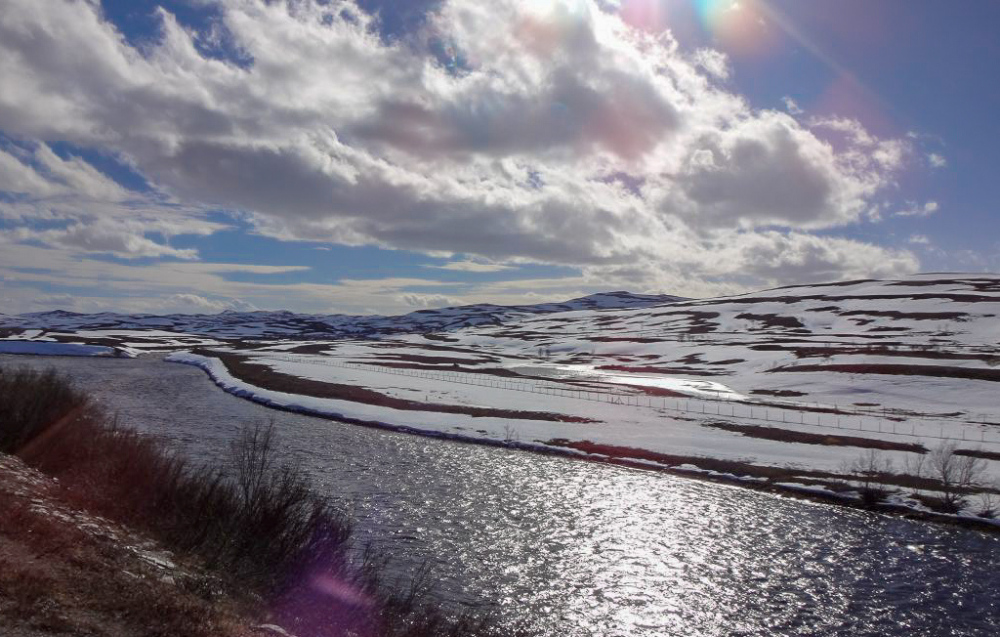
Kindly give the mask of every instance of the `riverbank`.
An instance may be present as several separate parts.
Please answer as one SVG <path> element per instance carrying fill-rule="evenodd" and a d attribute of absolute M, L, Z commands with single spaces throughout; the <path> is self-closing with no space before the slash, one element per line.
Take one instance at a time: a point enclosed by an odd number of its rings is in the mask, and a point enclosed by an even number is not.
<path fill-rule="evenodd" d="M 123 637 L 173 637 L 180 635 L 195 637 L 246 637 L 278 634 L 257 626 L 249 617 L 245 601 L 226 593 L 215 578 L 191 562 L 181 560 L 150 538 L 69 504 L 59 495 L 61 487 L 57 481 L 12 456 L 0 453 L 0 572 L 0 620 L 8 637 L 40 637 L 55 634 L 113 635 Z"/>

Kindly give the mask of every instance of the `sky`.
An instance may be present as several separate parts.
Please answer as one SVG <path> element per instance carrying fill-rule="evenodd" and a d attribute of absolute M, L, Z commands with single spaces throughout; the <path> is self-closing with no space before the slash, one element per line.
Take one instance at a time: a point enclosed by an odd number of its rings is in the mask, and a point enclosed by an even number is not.
<path fill-rule="evenodd" d="M 994 81 L 1000 64 L 1000 3 L 893 0 L 410 0 L 0 0 L 0 314 L 53 310 L 170 313 L 265 309 L 320 313 L 396 313 L 464 303 L 532 303 L 619 289 L 704 297 L 805 282 L 898 277 L 920 272 L 1000 272 L 1000 82 Z"/>

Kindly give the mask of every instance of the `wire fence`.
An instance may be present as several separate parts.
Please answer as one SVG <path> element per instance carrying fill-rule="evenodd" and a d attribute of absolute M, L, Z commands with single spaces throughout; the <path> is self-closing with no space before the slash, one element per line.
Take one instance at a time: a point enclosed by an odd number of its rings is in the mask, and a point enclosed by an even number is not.
<path fill-rule="evenodd" d="M 508 377 L 464 371 L 424 370 L 336 360 L 326 360 L 310 355 L 272 355 L 268 359 L 295 363 L 373 372 L 467 385 L 633 407 L 642 407 L 698 417 L 730 418 L 776 428 L 785 425 L 862 433 L 867 432 L 915 438 L 951 440 L 1000 445 L 1000 422 L 990 421 L 986 414 L 968 416 L 966 422 L 955 422 L 954 416 L 933 417 L 916 414 L 901 414 L 891 409 L 815 403 L 786 402 L 776 403 L 730 399 L 720 392 L 717 396 L 657 396 L 632 387 L 620 387 L 595 379 L 572 381 L 576 386 L 565 388 L 566 382 Z"/>

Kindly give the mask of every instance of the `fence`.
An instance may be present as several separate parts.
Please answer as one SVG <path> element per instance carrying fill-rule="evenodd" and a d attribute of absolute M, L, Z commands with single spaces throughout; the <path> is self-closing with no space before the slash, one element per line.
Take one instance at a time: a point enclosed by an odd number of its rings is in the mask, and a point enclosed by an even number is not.
<path fill-rule="evenodd" d="M 941 419 L 882 410 L 814 403 L 756 403 L 743 400 L 730 400 L 723 397 L 676 397 L 654 396 L 632 388 L 618 387 L 606 383 L 598 390 L 591 386 L 569 388 L 557 386 L 559 382 L 520 378 L 512 378 L 472 372 L 453 372 L 445 370 L 420 370 L 363 363 L 326 360 L 310 355 L 273 355 L 266 358 L 289 362 L 374 372 L 454 383 L 626 406 L 641 407 L 690 415 L 737 419 L 764 425 L 788 424 L 822 429 L 887 434 L 907 437 L 962 441 L 1000 445 L 1000 423 L 986 421 L 986 415 L 971 428 L 965 423 L 941 424 Z M 984 426 L 998 426 L 997 432 L 987 432 Z M 581 382 L 601 382 L 585 380 Z"/>

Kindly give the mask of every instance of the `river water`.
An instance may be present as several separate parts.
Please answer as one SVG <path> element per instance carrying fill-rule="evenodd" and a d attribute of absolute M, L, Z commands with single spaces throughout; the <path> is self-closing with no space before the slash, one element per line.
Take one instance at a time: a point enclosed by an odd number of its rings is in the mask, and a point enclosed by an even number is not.
<path fill-rule="evenodd" d="M 973 531 L 944 527 L 661 474 L 563 458 L 451 442 L 355 426 L 271 410 L 221 392 L 201 370 L 148 357 L 132 360 L 0 356 L 0 365 L 54 366 L 65 372 L 126 423 L 165 436 L 206 463 L 223 462 L 229 441 L 244 423 L 274 420 L 286 460 L 304 467 L 319 490 L 355 513 L 358 535 L 370 540 L 404 572 L 430 563 L 439 590 L 452 604 L 495 609 L 504 619 L 528 619 L 535 630 L 550 636 L 846 635 L 1000 635 L 1000 538 Z"/>

